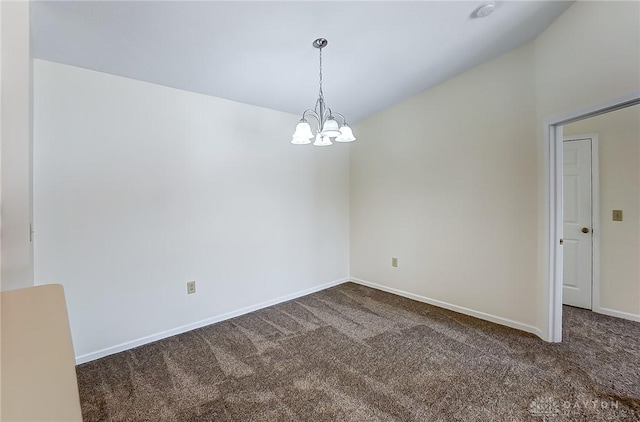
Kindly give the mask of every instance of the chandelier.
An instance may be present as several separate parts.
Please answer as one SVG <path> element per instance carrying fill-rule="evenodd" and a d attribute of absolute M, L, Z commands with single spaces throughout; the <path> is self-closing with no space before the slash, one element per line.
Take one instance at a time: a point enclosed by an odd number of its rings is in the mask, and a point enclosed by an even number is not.
<path fill-rule="evenodd" d="M 332 145 L 332 138 L 337 142 L 345 143 L 354 141 L 356 140 L 345 118 L 342 114 L 334 112 L 329 108 L 325 104 L 322 87 L 322 49 L 327 46 L 328 42 L 325 38 L 318 38 L 313 42 L 313 46 L 319 50 L 319 95 L 313 110 L 308 109 L 303 112 L 301 120 L 297 124 L 291 143 L 298 145 L 310 144 L 314 136 L 307 118 L 311 117 L 317 124 L 314 146 L 327 146 Z M 335 117 L 339 117 L 342 121 L 341 127 Z"/>

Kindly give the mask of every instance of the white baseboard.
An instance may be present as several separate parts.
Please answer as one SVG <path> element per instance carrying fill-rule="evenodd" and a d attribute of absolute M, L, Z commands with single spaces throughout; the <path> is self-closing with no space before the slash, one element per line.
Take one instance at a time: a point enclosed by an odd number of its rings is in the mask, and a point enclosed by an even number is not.
<path fill-rule="evenodd" d="M 539 328 L 526 324 L 490 314 L 478 311 L 434 299 L 429 298 L 419 295 L 356 278 L 351 277 L 350 280 L 355 283 L 408 298 L 414 300 L 432 305 L 484 320 L 534 334 L 542 339 L 542 332 Z"/>
<path fill-rule="evenodd" d="M 350 281 L 348 278 L 344 278 L 293 293 L 270 300 L 236 310 L 172 329 L 140 338 L 76 357 L 76 365 L 84 363 L 127 350 L 159 340 L 229 319 L 261 309 L 304 296 Z"/>
<path fill-rule="evenodd" d="M 640 322 L 640 315 L 611 309 L 607 308 L 599 307 L 592 310 L 597 313 L 628 320 L 638 322 Z"/>

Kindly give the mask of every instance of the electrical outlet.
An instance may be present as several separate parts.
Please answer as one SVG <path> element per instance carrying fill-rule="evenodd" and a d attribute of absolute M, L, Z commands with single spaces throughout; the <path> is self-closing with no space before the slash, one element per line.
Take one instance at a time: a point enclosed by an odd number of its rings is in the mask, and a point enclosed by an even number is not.
<path fill-rule="evenodd" d="M 187 292 L 188 294 L 192 294 L 196 292 L 196 286 L 195 281 L 191 281 L 187 282 Z"/>
<path fill-rule="evenodd" d="M 398 267 L 398 258 L 396 257 L 392 257 L 392 261 L 391 263 L 392 267 Z"/>

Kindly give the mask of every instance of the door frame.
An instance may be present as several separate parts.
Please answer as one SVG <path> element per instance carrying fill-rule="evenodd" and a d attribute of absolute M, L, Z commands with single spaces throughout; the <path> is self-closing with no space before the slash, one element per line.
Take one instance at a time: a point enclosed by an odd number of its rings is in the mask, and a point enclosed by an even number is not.
<path fill-rule="evenodd" d="M 563 136 L 563 141 L 573 141 L 591 139 L 591 235 L 592 274 L 591 287 L 591 310 L 598 313 L 600 309 L 600 218 L 599 171 L 599 138 L 597 133 Z"/>
<path fill-rule="evenodd" d="M 635 105 L 640 104 L 640 90 L 630 94 L 609 100 L 602 103 L 579 109 L 563 115 L 544 120 L 543 127 L 543 132 L 545 139 L 545 149 L 544 162 L 547 174 L 546 196 L 547 210 L 545 218 L 547 229 L 547 239 L 546 244 L 548 264 L 547 282 L 545 283 L 547 312 L 546 340 L 552 342 L 562 342 L 562 287 L 563 255 L 560 242 L 563 235 L 562 192 L 563 146 L 563 125 L 580 120 Z"/>

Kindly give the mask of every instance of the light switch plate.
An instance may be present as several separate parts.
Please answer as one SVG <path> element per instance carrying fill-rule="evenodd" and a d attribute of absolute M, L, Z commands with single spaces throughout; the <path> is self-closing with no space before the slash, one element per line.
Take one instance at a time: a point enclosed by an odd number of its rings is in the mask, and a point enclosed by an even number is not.
<path fill-rule="evenodd" d="M 612 221 L 623 221 L 623 211 L 621 210 L 613 210 L 612 213 Z"/>
<path fill-rule="evenodd" d="M 392 267 L 398 267 L 398 258 L 396 257 L 392 257 Z"/>

